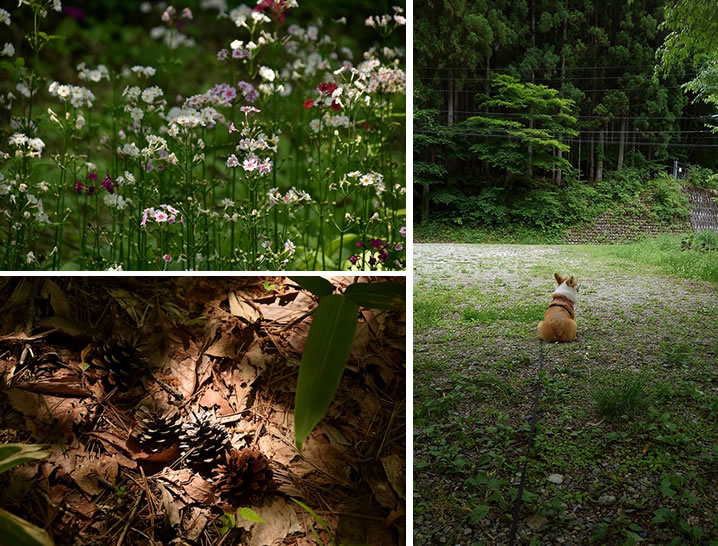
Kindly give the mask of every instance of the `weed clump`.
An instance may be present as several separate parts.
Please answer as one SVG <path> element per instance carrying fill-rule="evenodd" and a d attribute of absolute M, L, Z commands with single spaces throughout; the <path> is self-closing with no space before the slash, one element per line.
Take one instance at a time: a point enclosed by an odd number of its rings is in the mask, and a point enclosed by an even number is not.
<path fill-rule="evenodd" d="M 605 384 L 598 384 L 593 393 L 594 404 L 601 416 L 612 421 L 635 416 L 643 412 L 650 403 L 652 393 L 648 383 L 648 379 L 646 373 L 621 374 Z"/>

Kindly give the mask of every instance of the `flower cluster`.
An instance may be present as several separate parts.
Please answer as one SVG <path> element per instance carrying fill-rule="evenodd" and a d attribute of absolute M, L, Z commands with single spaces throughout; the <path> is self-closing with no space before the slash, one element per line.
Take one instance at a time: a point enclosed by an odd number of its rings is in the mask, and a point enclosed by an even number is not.
<path fill-rule="evenodd" d="M 14 133 L 9 140 L 9 144 L 15 148 L 15 157 L 22 158 L 20 157 L 40 158 L 45 145 L 45 143 L 39 138 L 30 138 L 22 133 Z"/>
<path fill-rule="evenodd" d="M 300 209 L 304 202 L 311 202 L 311 196 L 305 191 L 296 189 L 293 185 L 283 196 L 279 191 L 279 187 L 271 188 L 268 193 L 269 205 L 270 208 L 280 203 L 289 206 L 299 205 Z"/>
<path fill-rule="evenodd" d="M 78 77 L 82 80 L 89 80 L 90 82 L 97 83 L 104 79 L 110 81 L 109 71 L 105 65 L 101 64 L 95 69 L 88 69 L 84 62 L 77 65 Z"/>
<path fill-rule="evenodd" d="M 52 96 L 56 96 L 65 102 L 69 101 L 72 106 L 76 108 L 80 108 L 84 106 L 91 108 L 96 97 L 89 89 L 83 87 L 71 85 L 61 84 L 54 80 L 50 85 L 48 90 Z"/>
<path fill-rule="evenodd" d="M 146 208 L 143 212 L 142 219 L 140 223 L 141 226 L 145 226 L 150 219 L 158 223 L 162 223 L 166 222 L 173 225 L 177 220 L 178 210 L 170 205 L 162 204 L 158 209 L 152 208 L 154 207 Z M 183 220 L 180 216 L 179 222 L 183 222 Z"/>
<path fill-rule="evenodd" d="M 363 250 L 357 254 L 353 255 L 348 259 L 352 266 L 364 268 L 368 266 L 368 269 L 375 270 L 381 270 L 389 261 L 392 256 L 404 250 L 404 243 L 395 243 L 393 244 L 378 238 L 371 238 L 368 243 L 357 242 L 355 246 Z M 400 266 L 402 262 L 398 261 L 394 266 Z"/>
<path fill-rule="evenodd" d="M 150 66 L 135 65 L 131 69 L 137 76 L 147 78 L 154 76 L 156 72 L 156 69 Z"/>
<path fill-rule="evenodd" d="M 404 16 L 402 16 L 403 10 L 400 6 L 393 6 L 394 15 L 387 14 L 380 16 L 370 16 L 365 21 L 366 26 L 382 28 L 386 28 L 393 22 L 395 27 L 406 25 L 406 20 Z"/>

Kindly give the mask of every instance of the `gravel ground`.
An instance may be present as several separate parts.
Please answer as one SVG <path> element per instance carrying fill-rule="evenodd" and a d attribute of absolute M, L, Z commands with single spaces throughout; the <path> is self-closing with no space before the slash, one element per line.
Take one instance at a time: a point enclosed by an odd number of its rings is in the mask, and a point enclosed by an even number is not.
<path fill-rule="evenodd" d="M 700 539 L 683 537 L 679 528 L 651 523 L 657 508 L 681 509 L 676 500 L 683 490 L 696 494 L 698 499 L 682 516 L 691 526 L 699 526 L 710 536 L 718 500 L 715 472 L 706 471 L 705 453 L 718 443 L 714 407 L 718 407 L 718 380 L 715 363 L 718 356 L 718 285 L 664 276 L 647 267 L 620 260 L 594 257 L 586 247 L 507 245 L 415 244 L 415 379 L 415 463 L 415 509 L 414 534 L 415 544 L 507 544 L 513 506 L 507 500 L 517 485 L 516 464 L 492 464 L 497 454 L 515 462 L 525 451 L 527 435 L 520 431 L 531 406 L 538 349 L 536 322 L 529 313 L 540 313 L 555 285 L 551 273 L 576 276 L 581 287 L 576 312 L 579 335 L 575 343 L 545 345 L 549 382 L 542 399 L 539 436 L 529 468 L 527 489 L 537 496 L 522 509 L 519 544 L 588 544 L 603 524 L 609 530 L 595 544 L 623 544 L 633 533 L 648 544 L 666 544 L 678 536 L 678 544 L 703 543 Z M 694 386 L 698 394 L 692 397 L 673 394 L 655 405 L 670 415 L 668 424 L 682 430 L 691 448 L 651 441 L 658 434 L 606 423 L 591 409 L 591 390 L 607 373 L 650 372 L 651 385 Z M 469 480 L 482 469 L 492 478 L 502 481 L 500 502 Z M 686 476 L 674 498 L 658 492 L 666 472 Z M 466 312 L 497 311 L 508 319 L 466 321 Z M 485 518 L 469 517 L 477 502 L 491 507 Z M 428 400 L 437 392 L 444 406 L 434 413 Z M 498 413 L 506 417 L 504 437 L 495 432 Z M 558 501 L 561 508 L 553 511 L 545 508 Z M 560 474 L 560 485 L 547 479 Z M 622 441 L 615 441 L 615 434 L 624 434 Z M 654 417 L 641 416 L 648 425 Z M 695 472 L 704 480 L 692 480 Z"/>

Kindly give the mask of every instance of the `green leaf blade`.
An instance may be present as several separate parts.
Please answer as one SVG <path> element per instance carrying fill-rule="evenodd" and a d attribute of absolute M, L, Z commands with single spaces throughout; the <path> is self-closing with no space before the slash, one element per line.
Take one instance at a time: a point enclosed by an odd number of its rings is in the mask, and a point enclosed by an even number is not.
<path fill-rule="evenodd" d="M 48 446 L 35 444 L 0 444 L 0 473 L 4 472 L 17 465 L 41 459 L 50 455 L 50 453 L 43 450 Z"/>
<path fill-rule="evenodd" d="M 299 451 L 311 431 L 319 422 L 328 408 L 339 384 L 350 353 L 358 322 L 358 306 L 347 297 L 339 295 L 327 295 L 321 299 L 313 318 L 300 365 L 295 402 L 295 440 Z"/>
<path fill-rule="evenodd" d="M 318 276 L 293 276 L 289 278 L 302 288 L 311 292 L 319 298 L 332 294 L 334 290 L 334 286 L 327 280 Z"/>
<path fill-rule="evenodd" d="M 53 540 L 46 531 L 15 515 L 0 508 L 0 536 L 3 544 L 11 544 L 15 546 L 53 546 Z"/>
<path fill-rule="evenodd" d="M 405 307 L 406 289 L 404 285 L 392 282 L 381 282 L 377 283 L 355 283 L 346 288 L 344 295 L 358 305 L 362 307 L 373 309 L 402 309 Z"/>
<path fill-rule="evenodd" d="M 237 516 L 249 521 L 259 523 L 267 523 L 264 519 L 252 509 L 247 507 L 242 507 L 237 510 Z"/>

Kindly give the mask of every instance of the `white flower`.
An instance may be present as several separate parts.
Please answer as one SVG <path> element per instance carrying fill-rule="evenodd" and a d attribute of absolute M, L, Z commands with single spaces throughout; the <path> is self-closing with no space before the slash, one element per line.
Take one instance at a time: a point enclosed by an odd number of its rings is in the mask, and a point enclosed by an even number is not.
<path fill-rule="evenodd" d="M 230 208 L 234 207 L 235 203 L 235 202 L 227 198 L 225 198 L 220 201 L 219 205 L 225 208 Z"/>
<path fill-rule="evenodd" d="M 59 12 L 61 12 L 62 11 L 62 7 L 61 0 L 53 0 L 53 7 L 54 11 Z"/>
<path fill-rule="evenodd" d="M 314 133 L 321 131 L 320 130 L 320 125 L 321 127 L 320 120 L 318 119 L 312 119 L 310 123 L 310 127 Z"/>
<path fill-rule="evenodd" d="M 6 56 L 10 57 L 14 56 L 15 52 L 14 44 L 10 43 L 5 43 L 3 48 L 1 52 L 0 51 L 0 56 Z"/>
<path fill-rule="evenodd" d="M 144 112 L 140 109 L 138 108 L 134 108 L 130 110 L 130 116 L 133 120 L 134 121 L 138 122 L 142 120 L 144 116 Z"/>
<path fill-rule="evenodd" d="M 109 194 L 109 193 L 104 196 L 103 200 L 105 204 L 110 207 L 116 208 L 119 210 L 124 210 L 127 206 L 127 200 L 121 196 L 117 193 Z"/>
<path fill-rule="evenodd" d="M 239 166 L 239 162 L 235 154 L 231 154 L 227 159 L 226 162 L 226 166 L 229 167 L 235 167 Z"/>
<path fill-rule="evenodd" d="M 135 157 L 139 156 L 140 151 L 135 143 L 125 143 L 123 147 L 121 148 L 120 153 L 124 155 L 127 155 L 131 157 Z"/>
<path fill-rule="evenodd" d="M 30 96 L 30 91 L 26 84 L 23 82 L 19 82 L 16 86 L 17 91 L 21 93 L 24 96 L 29 98 L 31 95 Z"/>
<path fill-rule="evenodd" d="M 115 264 L 106 270 L 109 272 L 116 272 L 123 271 L 123 268 L 121 264 Z"/>
<path fill-rule="evenodd" d="M 9 26 L 11 22 L 11 17 L 9 12 L 4 9 L 0 8 L 0 23 L 4 23 Z"/>
<path fill-rule="evenodd" d="M 33 138 L 28 141 L 28 145 L 35 150 L 39 152 L 41 152 L 44 147 L 45 147 L 45 143 L 39 138 Z"/>
<path fill-rule="evenodd" d="M 143 66 L 137 65 L 132 67 L 131 71 L 139 76 L 148 78 L 155 75 L 156 69 L 152 67 L 148 66 Z"/>
<path fill-rule="evenodd" d="M 26 258 L 26 263 L 29 264 L 35 262 L 37 262 L 37 259 L 34 254 L 33 251 L 31 251 L 27 253 Z"/>
<path fill-rule="evenodd" d="M 259 74 L 263 79 L 267 81 L 272 82 L 275 80 L 276 75 L 274 70 L 268 67 L 264 66 L 262 66 L 259 70 Z"/>
<path fill-rule="evenodd" d="M 288 254 L 293 254 L 295 251 L 295 245 L 291 240 L 287 240 L 284 245 L 284 251 L 290 253 Z"/>
<path fill-rule="evenodd" d="M 243 41 L 237 40 L 235 40 L 231 42 L 230 47 L 233 50 L 239 49 L 243 47 L 244 44 Z"/>
<path fill-rule="evenodd" d="M 9 143 L 14 146 L 21 146 L 25 145 L 28 141 L 28 137 L 24 134 L 20 133 L 15 133 L 9 138 Z"/>

